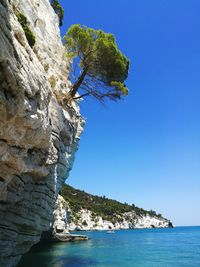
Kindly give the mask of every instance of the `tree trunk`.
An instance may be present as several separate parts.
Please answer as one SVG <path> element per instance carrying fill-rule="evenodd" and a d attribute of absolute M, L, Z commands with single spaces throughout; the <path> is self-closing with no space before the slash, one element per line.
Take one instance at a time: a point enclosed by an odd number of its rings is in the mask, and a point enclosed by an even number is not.
<path fill-rule="evenodd" d="M 87 73 L 88 69 L 88 67 L 85 67 L 80 75 L 77 80 L 72 87 L 71 91 L 70 92 L 71 97 L 73 98 L 77 92 L 85 77 Z"/>

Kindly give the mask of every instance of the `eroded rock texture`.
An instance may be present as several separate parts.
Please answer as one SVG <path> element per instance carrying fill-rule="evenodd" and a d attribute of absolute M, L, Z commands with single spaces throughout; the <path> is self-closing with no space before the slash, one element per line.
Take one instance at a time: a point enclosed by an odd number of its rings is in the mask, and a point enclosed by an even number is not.
<path fill-rule="evenodd" d="M 67 177 L 72 165 L 80 134 L 84 123 L 75 104 L 64 109 L 59 105 L 55 94 L 65 93 L 70 85 L 67 76 L 66 59 L 64 55 L 64 49 L 60 37 L 57 17 L 50 5 L 48 0 L 0 0 L 0 267 L 16 266 L 22 254 L 28 251 L 32 245 L 39 241 L 42 232 L 48 230 L 51 225 L 56 198 L 62 184 Z M 29 27 L 36 37 L 36 42 L 33 48 L 29 46 L 23 29 L 17 18 L 19 12 L 27 17 Z"/>

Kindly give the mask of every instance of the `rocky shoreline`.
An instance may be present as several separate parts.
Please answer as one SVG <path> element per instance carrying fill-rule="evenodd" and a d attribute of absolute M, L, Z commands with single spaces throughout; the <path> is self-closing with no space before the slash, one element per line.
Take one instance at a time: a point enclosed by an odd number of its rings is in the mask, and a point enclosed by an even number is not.
<path fill-rule="evenodd" d="M 85 241 L 89 239 L 88 236 L 84 235 L 80 235 L 67 233 L 63 232 L 64 233 L 57 233 L 52 237 L 51 241 L 56 242 L 68 242 L 81 241 Z"/>
<path fill-rule="evenodd" d="M 104 219 L 100 216 L 98 216 L 91 212 L 90 210 L 82 209 L 77 213 L 73 214 L 69 205 L 62 196 L 59 195 L 57 200 L 56 207 L 54 214 L 53 235 L 54 236 L 61 233 L 77 231 L 97 231 L 120 230 L 132 229 L 155 228 L 172 228 L 173 226 L 170 220 L 166 219 L 166 218 L 147 215 L 140 216 L 136 216 L 135 212 L 126 212 L 120 217 L 118 221 L 114 223 L 110 221 Z"/>

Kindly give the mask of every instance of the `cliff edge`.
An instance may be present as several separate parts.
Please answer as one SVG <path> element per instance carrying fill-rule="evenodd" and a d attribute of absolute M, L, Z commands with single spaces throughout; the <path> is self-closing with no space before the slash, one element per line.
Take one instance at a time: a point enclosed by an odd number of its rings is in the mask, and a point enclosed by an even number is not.
<path fill-rule="evenodd" d="M 55 96 L 66 93 L 69 87 L 66 58 L 64 56 L 65 51 L 61 41 L 57 17 L 50 5 L 48 0 L 0 0 L 0 266 L 8 267 L 15 266 L 23 254 L 29 250 L 31 246 L 39 241 L 42 233 L 50 228 L 53 217 L 53 213 L 58 193 L 72 166 L 80 135 L 83 129 L 84 122 L 80 115 L 78 107 L 73 103 L 71 107 L 67 106 L 62 107 Z M 26 22 L 29 32 L 29 37 L 24 26 L 22 20 Z M 30 42 L 31 35 L 35 39 Z"/>

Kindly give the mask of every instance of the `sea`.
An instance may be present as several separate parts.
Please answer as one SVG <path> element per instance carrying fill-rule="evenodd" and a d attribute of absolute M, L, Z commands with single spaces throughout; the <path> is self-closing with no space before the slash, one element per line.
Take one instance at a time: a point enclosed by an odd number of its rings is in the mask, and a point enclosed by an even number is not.
<path fill-rule="evenodd" d="M 69 243 L 55 243 L 53 244 L 41 243 L 33 247 L 31 251 L 25 255 L 19 263 L 18 267 L 103 267 L 200 267 L 200 227 L 174 227 L 176 228 L 154 229 L 147 229 L 119 230 L 112 233 L 107 233 L 106 231 L 84 232 L 82 234 L 87 234 L 90 239 L 87 241 L 80 241 Z"/>

